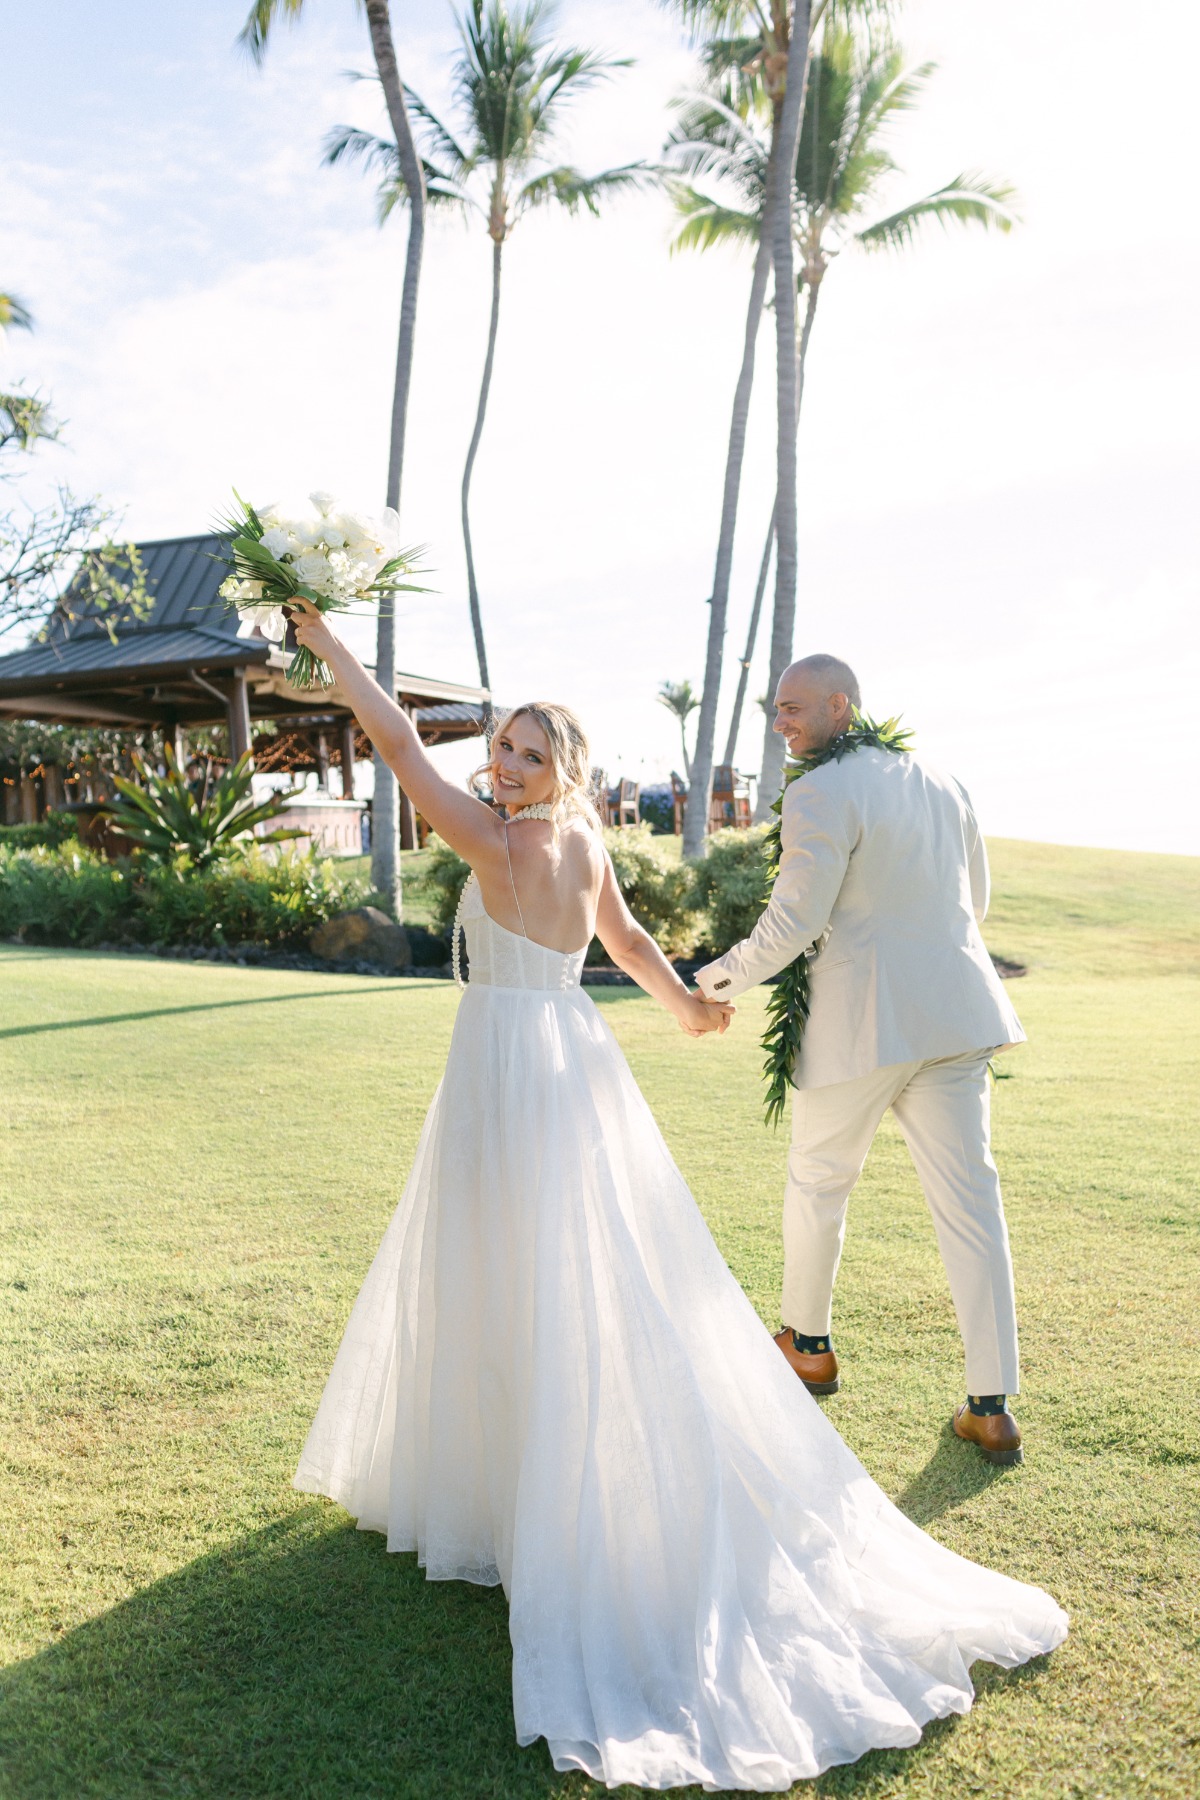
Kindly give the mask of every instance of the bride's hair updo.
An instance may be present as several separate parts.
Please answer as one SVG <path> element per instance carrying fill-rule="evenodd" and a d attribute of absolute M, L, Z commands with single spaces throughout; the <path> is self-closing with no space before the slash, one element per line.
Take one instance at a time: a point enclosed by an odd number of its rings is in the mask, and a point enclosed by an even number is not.
<path fill-rule="evenodd" d="M 493 738 L 507 733 L 518 718 L 528 716 L 541 728 L 548 742 L 555 789 L 552 801 L 551 822 L 555 837 L 568 818 L 579 817 L 599 829 L 601 822 L 593 794 L 590 747 L 581 723 L 570 709 L 560 704 L 548 702 L 527 702 L 510 709 L 498 722 L 493 733 Z M 490 773 L 490 761 L 478 767 L 471 778 L 471 787 L 478 791 Z"/>

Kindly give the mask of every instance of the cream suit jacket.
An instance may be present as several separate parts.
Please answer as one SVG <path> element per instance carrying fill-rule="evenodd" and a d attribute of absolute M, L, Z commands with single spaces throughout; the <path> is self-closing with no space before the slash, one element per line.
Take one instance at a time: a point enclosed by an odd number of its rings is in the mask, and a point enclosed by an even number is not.
<path fill-rule="evenodd" d="M 1014 1045 L 1025 1036 L 982 941 L 979 926 L 987 911 L 990 883 L 985 847 L 967 795 L 958 783 L 913 756 L 863 748 L 794 780 L 783 795 L 781 864 L 768 906 L 750 936 L 696 975 L 705 997 L 731 1000 L 809 952 L 811 1009 L 794 1075 L 797 1088 L 816 1088 L 860 1078 L 880 1067 Z"/>

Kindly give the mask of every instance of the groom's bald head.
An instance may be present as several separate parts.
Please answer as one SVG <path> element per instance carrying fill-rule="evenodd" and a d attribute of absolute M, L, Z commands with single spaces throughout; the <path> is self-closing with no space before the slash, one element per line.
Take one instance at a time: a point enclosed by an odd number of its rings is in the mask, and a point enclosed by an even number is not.
<path fill-rule="evenodd" d="M 780 677 L 775 697 L 776 714 L 773 729 L 785 737 L 790 755 L 801 758 L 821 748 L 850 725 L 855 709 L 861 707 L 861 693 L 855 673 L 843 660 L 818 652 L 791 664 Z"/>
<path fill-rule="evenodd" d="M 861 692 L 857 678 L 848 664 L 833 655 L 816 653 L 792 663 L 784 672 L 780 686 L 794 676 L 800 677 L 816 688 L 825 698 L 841 693 L 854 708 L 861 708 Z"/>

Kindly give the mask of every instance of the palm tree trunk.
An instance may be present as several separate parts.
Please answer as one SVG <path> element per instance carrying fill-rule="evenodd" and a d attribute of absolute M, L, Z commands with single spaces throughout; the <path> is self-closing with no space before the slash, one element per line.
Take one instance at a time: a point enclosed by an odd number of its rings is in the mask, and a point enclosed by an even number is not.
<path fill-rule="evenodd" d="M 793 256 L 793 223 L 791 201 L 807 64 L 809 16 L 809 0 L 798 0 L 793 14 L 785 101 L 794 103 L 796 127 L 789 154 L 786 204 L 776 206 L 770 230 L 773 257 L 776 327 L 777 403 L 776 580 L 768 694 L 772 696 L 779 673 L 790 659 L 795 613 L 798 564 L 797 469 L 796 291 Z M 758 812 L 775 797 L 781 777 L 773 744 L 765 747 L 760 774 Z"/>
<path fill-rule="evenodd" d="M 759 824 L 770 818 L 772 805 L 782 786 L 785 746 L 782 737 L 773 730 L 772 700 L 781 675 L 792 659 L 796 603 L 796 553 L 793 549 L 793 577 L 789 588 L 781 591 L 778 576 L 772 629 L 768 686 L 768 699 L 755 819 Z M 794 382 L 795 408 L 792 459 L 793 530 L 795 526 L 796 443 L 803 394 L 806 359 L 820 288 L 819 282 L 809 282 L 805 314 L 796 355 L 796 368 Z"/>
<path fill-rule="evenodd" d="M 753 657 L 775 535 L 776 512 L 773 506 L 759 572 L 748 630 L 745 650 L 741 665 L 730 724 L 724 761 L 732 767 L 736 761 L 736 748 L 751 663 Z"/>
<path fill-rule="evenodd" d="M 412 134 L 391 31 L 389 0 L 367 0 L 365 5 L 374 58 L 396 143 L 409 203 L 409 228 L 402 293 L 390 433 L 386 504 L 399 510 L 408 406 L 413 362 L 416 316 L 424 239 L 426 194 L 423 168 Z M 395 774 L 376 753 L 372 827 L 371 885 L 382 895 L 397 919 L 403 916 L 399 843 L 399 790 Z M 376 679 L 388 694 L 395 694 L 395 597 L 381 601 L 377 628 Z"/>
<path fill-rule="evenodd" d="M 711 598 L 704 682 L 688 797 L 684 811 L 682 853 L 686 859 L 701 855 L 708 821 L 717 707 L 726 623 L 733 548 L 758 329 L 763 309 L 771 260 L 769 242 L 765 231 L 761 234 L 756 256 L 746 320 L 742 362 L 735 391 L 728 442 L 719 536 Z M 767 200 L 778 183 L 778 131 L 773 132 L 767 172 Z"/>
<path fill-rule="evenodd" d="M 788 347 L 795 343 L 795 289 L 792 285 L 792 190 L 804 108 L 804 85 L 808 71 L 808 33 L 810 29 L 810 0 L 795 0 L 788 42 L 788 68 L 783 103 L 776 108 L 766 167 L 765 203 L 747 315 L 747 325 L 725 463 L 725 490 L 721 499 L 721 531 L 712 583 L 709 637 L 691 782 L 684 814 L 684 857 L 697 857 L 702 853 L 712 788 L 712 761 L 729 595 L 729 586 L 750 396 L 754 378 L 754 351 L 765 298 L 767 269 L 774 265 L 776 287 L 782 262 L 788 275 Z M 795 392 L 792 381 L 792 349 L 787 349 L 787 380 L 777 380 L 782 423 L 792 431 L 792 586 L 795 591 Z M 786 453 L 780 437 L 776 458 L 783 476 Z M 775 0 L 780 22 L 786 24 L 786 0 Z M 774 317 L 777 342 L 784 342 L 779 317 Z M 775 565 L 775 592 L 779 592 L 779 565 Z"/>
<path fill-rule="evenodd" d="M 481 686 L 490 690 L 490 686 L 469 520 L 469 498 L 473 470 L 483 430 L 493 371 L 500 305 L 503 239 L 493 239 L 493 269 L 492 298 L 487 347 L 474 428 L 465 463 L 461 494 L 462 525 L 467 569 L 470 614 L 476 650 Z"/>
<path fill-rule="evenodd" d="M 681 716 L 680 722 L 684 779 L 690 786 L 691 776 L 691 766 L 686 739 L 686 718 Z"/>

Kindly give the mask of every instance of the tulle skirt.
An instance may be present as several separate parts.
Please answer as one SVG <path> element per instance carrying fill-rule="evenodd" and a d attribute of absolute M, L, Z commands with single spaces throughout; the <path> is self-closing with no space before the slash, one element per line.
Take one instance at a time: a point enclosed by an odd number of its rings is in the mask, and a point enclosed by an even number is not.
<path fill-rule="evenodd" d="M 609 1030 L 585 993 L 470 986 L 463 997 L 444 1078 L 425 1124 L 411 1177 L 357 1300 L 296 1474 L 297 1488 L 331 1497 L 395 1551 L 416 1551 L 430 1578 L 502 1584 L 510 1602 L 515 1726 L 521 1744 L 544 1736 L 557 1769 L 579 1768 L 605 1783 L 776 1791 L 875 1747 L 914 1744 L 926 1720 L 970 1708 L 974 1659 L 1013 1666 L 1060 1643 L 1067 1619 L 1047 1594 L 956 1556 L 913 1525 L 887 1500 L 795 1377 L 725 1265 Z"/>

